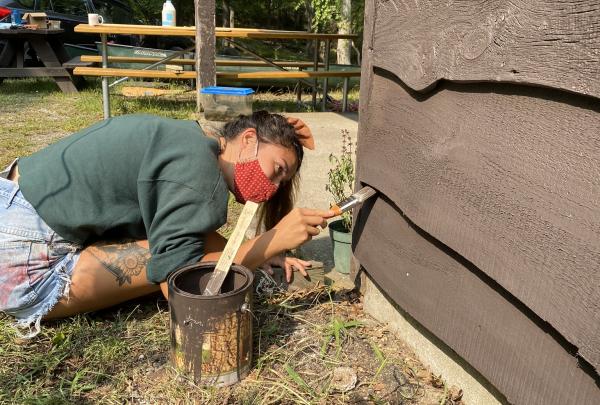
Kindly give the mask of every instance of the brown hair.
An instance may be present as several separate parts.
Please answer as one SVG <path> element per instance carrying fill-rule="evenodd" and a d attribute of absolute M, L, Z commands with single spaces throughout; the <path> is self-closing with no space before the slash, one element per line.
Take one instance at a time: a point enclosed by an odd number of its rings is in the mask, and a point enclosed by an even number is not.
<path fill-rule="evenodd" d="M 282 182 L 274 196 L 262 205 L 259 215 L 259 224 L 257 232 L 264 226 L 265 231 L 271 229 L 288 213 L 292 210 L 299 181 L 299 172 L 303 158 L 304 151 L 296 135 L 294 127 L 288 123 L 286 118 L 279 114 L 270 113 L 264 110 L 260 110 L 248 115 L 241 115 L 236 119 L 226 124 L 220 133 L 226 141 L 234 139 L 247 128 L 254 128 L 260 142 L 278 145 L 294 150 L 297 158 L 297 170 L 293 177 L 287 182 Z"/>

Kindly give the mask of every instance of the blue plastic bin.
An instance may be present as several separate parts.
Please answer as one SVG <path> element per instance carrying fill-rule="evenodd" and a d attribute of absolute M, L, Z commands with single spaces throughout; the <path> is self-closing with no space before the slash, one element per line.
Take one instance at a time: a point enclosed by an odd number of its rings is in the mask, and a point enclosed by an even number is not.
<path fill-rule="evenodd" d="M 212 86 L 200 89 L 202 107 L 203 105 L 205 119 L 215 121 L 228 121 L 233 119 L 242 114 L 247 115 L 252 113 L 253 93 L 255 92 L 250 88 L 239 88 L 229 87 Z"/>

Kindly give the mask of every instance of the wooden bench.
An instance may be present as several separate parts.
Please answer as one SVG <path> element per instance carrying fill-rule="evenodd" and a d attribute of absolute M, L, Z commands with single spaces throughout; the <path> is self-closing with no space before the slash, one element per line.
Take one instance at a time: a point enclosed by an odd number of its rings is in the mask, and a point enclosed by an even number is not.
<path fill-rule="evenodd" d="M 259 67 L 269 66 L 269 64 L 263 61 L 245 60 L 216 59 L 215 61 L 217 66 L 236 66 Z M 132 57 L 108 56 L 108 63 L 144 63 L 151 64 L 161 61 L 161 58 L 145 57 Z M 273 62 L 281 67 L 310 68 L 314 66 L 314 62 L 281 61 Z M 166 64 L 181 65 L 194 66 L 196 62 L 192 59 L 184 59 L 178 58 L 169 60 Z M 80 57 L 82 62 L 95 63 L 102 63 L 102 57 L 93 55 L 84 55 Z M 325 65 L 320 62 L 319 67 L 323 67 Z"/>
<path fill-rule="evenodd" d="M 344 79 L 342 107 L 343 112 L 347 110 L 347 106 L 348 84 L 351 77 L 360 77 L 361 71 L 356 69 L 345 71 L 269 71 L 247 72 L 216 72 L 217 78 L 238 79 L 292 78 L 295 79 L 321 79 L 338 77 Z M 105 77 L 128 77 L 145 78 L 168 79 L 196 79 L 196 71 L 168 71 L 133 69 L 112 68 L 92 67 L 76 67 L 73 72 L 74 75 Z"/>
<path fill-rule="evenodd" d="M 76 56 L 71 59 L 63 63 L 62 66 L 67 69 L 71 69 L 71 70 L 77 67 L 93 67 L 94 64 L 90 61 L 85 61 L 82 56 Z"/>

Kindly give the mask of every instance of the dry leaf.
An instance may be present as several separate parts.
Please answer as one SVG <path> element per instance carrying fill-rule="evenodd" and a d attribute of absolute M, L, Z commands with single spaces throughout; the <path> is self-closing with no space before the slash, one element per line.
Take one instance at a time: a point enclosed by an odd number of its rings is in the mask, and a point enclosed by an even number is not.
<path fill-rule="evenodd" d="M 431 383 L 433 387 L 437 388 L 441 388 L 445 385 L 441 375 L 437 376 L 435 376 L 432 372 L 431 374 Z"/>
<path fill-rule="evenodd" d="M 386 387 L 387 386 L 383 383 L 378 383 L 373 385 L 373 389 L 376 391 L 381 391 L 385 389 Z"/>

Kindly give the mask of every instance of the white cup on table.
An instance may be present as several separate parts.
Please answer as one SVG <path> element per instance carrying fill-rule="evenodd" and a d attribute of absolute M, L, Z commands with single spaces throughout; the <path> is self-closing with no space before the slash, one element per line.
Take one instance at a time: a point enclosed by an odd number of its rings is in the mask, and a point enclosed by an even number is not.
<path fill-rule="evenodd" d="M 101 15 L 97 14 L 90 13 L 89 15 L 88 13 L 88 24 L 92 26 L 103 24 L 103 18 Z"/>

